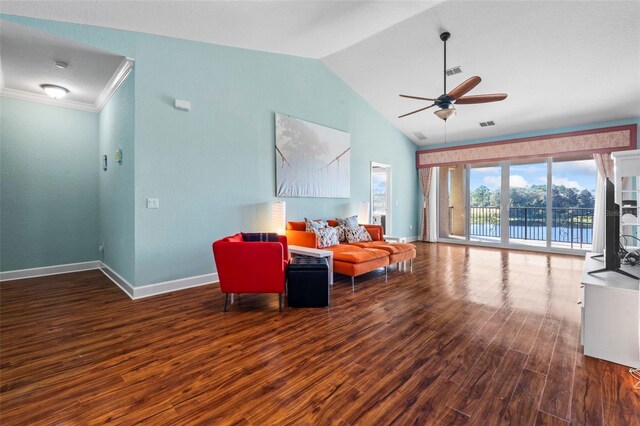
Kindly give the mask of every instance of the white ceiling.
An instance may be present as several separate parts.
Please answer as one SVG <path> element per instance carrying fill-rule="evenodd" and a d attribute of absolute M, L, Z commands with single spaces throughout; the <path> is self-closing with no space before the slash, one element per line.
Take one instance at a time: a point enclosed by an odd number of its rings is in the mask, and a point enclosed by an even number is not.
<path fill-rule="evenodd" d="M 196 1 L 97 1 L 91 0 L 57 1 L 2 1 L 0 10 L 4 13 L 168 36 L 211 43 L 313 58 L 321 58 L 358 42 L 442 1 Z"/>
<path fill-rule="evenodd" d="M 90 47 L 20 25 L 3 20 L 0 23 L 0 51 L 2 79 L 2 95 L 33 100 L 94 111 L 99 110 L 100 104 L 104 101 L 123 67 L 127 62 L 126 57 L 117 55 Z M 40 84 L 53 84 L 67 88 L 69 92 L 64 99 L 54 100 L 45 95 Z M 69 65 L 65 70 L 56 66 L 55 61 L 63 61 Z"/>
<path fill-rule="evenodd" d="M 496 137 L 509 134 L 629 118 L 640 117 L 640 1 L 621 2 L 506 2 L 464 1 L 443 3 L 346 49 L 324 58 L 324 62 L 406 135 L 420 145 L 445 142 L 445 124 L 433 114 L 433 108 L 401 119 L 396 116 L 427 106 L 428 102 L 399 98 L 400 93 L 434 98 L 443 93 L 442 63 L 444 47 L 438 36 L 443 29 L 453 34 L 447 44 L 448 67 L 461 65 L 464 73 L 448 78 L 448 90 L 473 75 L 481 76 L 482 82 L 468 94 L 508 92 L 507 100 L 495 103 L 457 106 L 458 114 L 446 123 L 446 137 L 448 142 Z M 496 126 L 481 128 L 478 123 L 494 119 Z M 421 142 L 412 134 L 421 131 L 429 139 Z"/>
<path fill-rule="evenodd" d="M 445 124 L 429 110 L 400 120 L 396 116 L 428 105 L 419 101 L 398 98 L 399 93 L 430 97 L 442 95 L 442 44 L 438 36 L 443 29 L 452 33 L 448 46 L 448 66 L 461 65 L 464 72 L 448 79 L 448 90 L 472 75 L 480 75 L 484 81 L 469 94 L 505 92 L 510 95 L 504 102 L 458 106 L 458 115 L 446 124 L 446 141 L 489 138 L 516 133 L 628 118 L 640 117 L 640 1 L 578 1 L 445 1 L 292 1 L 154 2 L 88 1 L 1 1 L 0 9 L 3 13 L 157 34 L 213 43 L 321 59 L 392 123 L 415 142 L 422 145 L 445 142 Z M 495 120 L 496 127 L 480 128 L 479 121 Z M 413 133 L 419 131 L 428 137 L 420 142 Z"/>

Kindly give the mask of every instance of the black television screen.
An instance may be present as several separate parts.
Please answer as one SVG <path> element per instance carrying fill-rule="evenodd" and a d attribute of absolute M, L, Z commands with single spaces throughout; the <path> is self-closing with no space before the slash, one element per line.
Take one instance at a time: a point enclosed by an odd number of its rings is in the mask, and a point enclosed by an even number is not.
<path fill-rule="evenodd" d="M 606 202 L 605 207 L 606 211 L 605 228 L 605 251 L 604 253 L 606 270 L 614 270 L 620 268 L 619 248 L 620 244 L 620 210 L 619 205 L 615 203 L 615 185 L 608 179 L 606 179 L 606 188 L 605 193 Z"/>
<path fill-rule="evenodd" d="M 594 274 L 609 271 L 613 271 L 632 278 L 637 279 L 639 278 L 621 269 L 621 263 L 619 255 L 620 247 L 620 206 L 615 203 L 615 185 L 608 179 L 606 179 L 605 202 L 605 246 L 604 253 L 605 267 L 597 270 L 588 272 L 590 274 Z M 603 257 L 601 255 L 593 257 Z"/>

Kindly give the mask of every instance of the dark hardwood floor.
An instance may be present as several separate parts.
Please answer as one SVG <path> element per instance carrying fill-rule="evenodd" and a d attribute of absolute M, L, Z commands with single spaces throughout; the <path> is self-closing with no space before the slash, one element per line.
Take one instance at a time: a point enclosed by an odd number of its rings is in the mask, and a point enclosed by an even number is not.
<path fill-rule="evenodd" d="M 331 309 L 288 309 L 279 314 L 276 295 L 244 295 L 223 315 L 223 298 L 216 284 L 133 301 L 98 271 L 93 271 L 1 283 L 1 368 L 0 421 L 3 425 L 112 423 L 265 425 L 270 424 L 482 424 L 585 424 L 638 425 L 640 420 L 640 394 L 625 367 L 583 356 L 579 343 L 581 258 L 419 242 L 413 273 L 391 270 L 387 282 L 379 270 L 356 279 L 356 293 L 351 292 L 350 279 L 338 280 L 332 290 Z"/>

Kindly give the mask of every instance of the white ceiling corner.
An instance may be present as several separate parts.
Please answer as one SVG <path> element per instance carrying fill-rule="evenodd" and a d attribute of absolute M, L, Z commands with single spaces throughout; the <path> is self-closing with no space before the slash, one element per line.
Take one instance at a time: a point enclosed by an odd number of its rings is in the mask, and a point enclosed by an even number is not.
<path fill-rule="evenodd" d="M 87 46 L 2 19 L 0 29 L 0 71 L 2 75 L 2 83 L 1 92 L 2 96 L 94 112 L 100 111 L 132 69 L 133 63 L 131 59 Z M 44 93 L 40 84 L 54 84 L 69 88 L 69 93 L 63 99 L 53 99 Z M 68 69 L 59 69 L 55 64 L 56 59 L 68 63 Z"/>

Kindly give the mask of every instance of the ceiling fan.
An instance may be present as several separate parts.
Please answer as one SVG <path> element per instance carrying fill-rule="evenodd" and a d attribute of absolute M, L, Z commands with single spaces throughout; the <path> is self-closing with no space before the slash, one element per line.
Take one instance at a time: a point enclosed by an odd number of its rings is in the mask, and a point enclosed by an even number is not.
<path fill-rule="evenodd" d="M 446 43 L 450 36 L 450 32 L 444 32 L 440 34 L 440 38 L 444 43 L 444 93 L 437 98 L 430 98 L 406 95 L 400 94 L 401 97 L 421 100 L 431 101 L 434 103 L 428 106 L 399 116 L 398 118 L 402 118 L 425 110 L 435 106 L 440 108 L 433 113 L 445 121 L 456 113 L 455 104 L 472 104 L 494 102 L 503 100 L 507 97 L 506 93 L 487 94 L 463 96 L 477 86 L 481 82 L 481 78 L 474 75 L 447 93 L 446 86 L 446 81 L 447 77 L 446 70 Z"/>

